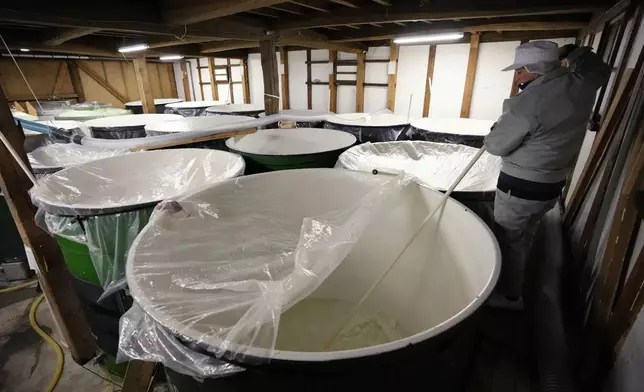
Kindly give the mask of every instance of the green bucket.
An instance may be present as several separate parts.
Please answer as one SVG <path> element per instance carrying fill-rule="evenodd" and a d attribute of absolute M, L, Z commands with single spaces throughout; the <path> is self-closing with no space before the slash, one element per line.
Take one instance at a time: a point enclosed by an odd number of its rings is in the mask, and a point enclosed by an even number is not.
<path fill-rule="evenodd" d="M 313 168 L 333 168 L 340 154 L 357 142 L 355 136 L 345 132 L 312 128 L 296 128 L 294 129 L 272 129 L 262 130 L 252 134 L 228 139 L 226 145 L 230 150 L 243 156 L 246 162 L 246 173 L 251 174 L 281 170 Z"/>

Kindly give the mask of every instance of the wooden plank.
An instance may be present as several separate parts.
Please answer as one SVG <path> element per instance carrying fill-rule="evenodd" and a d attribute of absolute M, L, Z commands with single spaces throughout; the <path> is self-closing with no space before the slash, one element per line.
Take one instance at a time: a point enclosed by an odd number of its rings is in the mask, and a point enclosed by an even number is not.
<path fill-rule="evenodd" d="M 398 64 L 399 50 L 399 46 L 392 41 L 390 44 L 390 55 L 389 62 L 395 62 L 395 73 L 390 75 L 388 71 L 387 94 L 387 108 L 393 112 L 395 108 L 395 97 L 397 80 Z"/>
<path fill-rule="evenodd" d="M 121 390 L 123 392 L 147 392 L 152 390 L 154 377 L 162 365 L 151 362 L 145 362 L 136 360 L 129 362 Z"/>
<path fill-rule="evenodd" d="M 68 41 L 88 35 L 94 34 L 102 29 L 98 28 L 71 28 L 58 35 L 53 38 L 46 41 L 45 42 L 46 45 L 56 46 Z"/>
<path fill-rule="evenodd" d="M 148 150 L 154 150 L 168 148 L 173 147 L 184 146 L 192 144 L 222 139 L 226 139 L 232 137 L 245 135 L 254 133 L 258 130 L 254 129 L 245 129 L 247 130 L 234 131 L 222 133 L 218 133 L 210 135 L 198 137 L 180 141 L 176 141 L 154 145 L 134 148 L 130 149 L 133 152 Z"/>
<path fill-rule="evenodd" d="M 307 106 L 310 111 L 312 108 L 312 89 L 311 82 L 312 84 L 311 73 L 311 50 L 307 49 L 306 53 L 307 77 Z"/>
<path fill-rule="evenodd" d="M 358 54 L 357 61 L 356 89 L 356 112 L 361 113 L 364 111 L 364 107 L 365 69 L 365 60 L 366 56 L 363 52 L 363 54 Z"/>
<path fill-rule="evenodd" d="M 260 42 L 260 50 L 264 84 L 264 95 L 265 111 L 266 115 L 275 114 L 279 112 L 279 87 L 278 72 L 275 41 L 270 40 Z"/>
<path fill-rule="evenodd" d="M 80 76 L 78 68 L 78 63 L 75 61 L 67 61 L 67 65 L 73 87 L 74 93 L 78 95 L 78 102 L 85 102 L 85 97 L 83 87 Z"/>
<path fill-rule="evenodd" d="M 32 203 L 28 192 L 33 185 L 25 173 L 21 170 L 4 144 L 0 141 L 0 187 L 25 245 L 30 248 L 39 270 L 40 285 L 74 360 L 80 364 L 86 363 L 96 355 L 95 341 L 85 319 L 78 299 L 72 287 L 70 274 L 66 267 L 63 256 L 54 238 L 37 225 L 35 217 L 36 209 Z M 30 165 L 23 147 L 24 137 L 22 130 L 16 125 L 3 89 L 0 84 L 0 130 L 29 170 Z"/>
<path fill-rule="evenodd" d="M 337 73 L 337 51 L 329 51 L 329 60 L 332 64 L 332 72 L 329 76 L 329 97 L 330 101 L 329 106 L 329 110 L 334 113 L 337 112 L 337 87 L 336 83 Z"/>
<path fill-rule="evenodd" d="M 142 104 L 143 112 L 146 113 L 155 113 L 156 111 L 154 103 L 154 98 L 150 84 L 147 63 L 145 57 L 136 57 L 133 62 L 137 82 L 137 86 Z"/>
<path fill-rule="evenodd" d="M 250 103 L 250 93 L 249 84 L 248 69 L 248 65 L 246 60 L 241 60 L 243 69 L 242 75 L 243 95 L 243 99 L 244 103 Z"/>
<path fill-rule="evenodd" d="M 448 6 L 443 6 L 441 11 L 432 6 L 418 7 L 390 7 L 374 6 L 340 12 L 321 13 L 308 18 L 294 18 L 273 27 L 278 31 L 308 29 L 332 26 L 339 26 L 351 24 L 357 25 L 375 23 L 383 23 L 450 20 L 457 19 L 463 20 L 468 19 L 493 18 L 521 16 L 529 16 L 563 14 L 574 14 L 598 11 L 604 8 L 598 5 L 572 5 L 560 4 L 543 7 L 534 7 L 493 9 L 480 2 L 468 9 L 458 2 L 454 2 Z"/>
<path fill-rule="evenodd" d="M 286 48 L 282 47 L 279 49 L 281 62 L 284 71 L 281 76 L 282 86 L 282 109 L 290 109 L 290 95 L 289 88 L 288 53 Z"/>
<path fill-rule="evenodd" d="M 165 67 L 167 68 L 168 80 L 172 97 L 178 98 L 178 93 L 177 89 L 176 78 L 174 70 L 174 66 L 171 64 L 169 64 Z"/>
<path fill-rule="evenodd" d="M 614 135 L 614 128 L 616 127 L 629 99 L 630 94 L 634 84 L 634 74 L 633 69 L 627 69 L 623 81 L 618 88 L 615 98 L 612 102 L 603 121 L 600 129 L 595 139 L 587 161 L 577 183 L 565 212 L 563 223 L 565 227 L 570 227 L 576 216 L 597 172 L 601 165 L 601 161 Z"/>
<path fill-rule="evenodd" d="M 83 62 L 76 62 L 77 66 L 92 79 L 95 81 L 123 104 L 128 102 L 128 98 L 122 94 L 96 72 Z"/>
<path fill-rule="evenodd" d="M 600 328 L 607 324 L 613 309 L 619 286 L 624 270 L 624 266 L 630 243 L 635 233 L 636 224 L 639 220 L 634 199 L 635 194 L 644 187 L 644 145 L 639 137 L 639 145 L 633 145 L 625 166 L 626 177 L 619 196 L 616 209 L 596 283 L 591 314 L 593 320 L 597 322 Z M 644 123 L 640 122 L 639 128 L 640 132 L 644 132 Z"/>
<path fill-rule="evenodd" d="M 513 80 L 510 93 L 510 97 L 512 97 L 519 93 L 519 86 L 516 82 L 515 84 L 514 78 Z M 520 45 L 522 45 L 528 42 L 528 40 L 526 39 L 524 39 L 520 41 Z"/>
<path fill-rule="evenodd" d="M 219 0 L 217 1 L 203 2 L 197 5 L 187 5 L 181 8 L 169 9 L 166 10 L 167 20 L 169 24 L 192 24 L 238 13 L 251 11 L 260 8 L 268 7 L 289 1 L 287 0 Z"/>
<path fill-rule="evenodd" d="M 219 95 L 218 88 L 216 84 L 216 76 L 214 70 L 215 66 L 214 65 L 214 58 L 212 57 L 208 57 L 208 70 L 210 78 L 211 84 L 211 91 L 213 98 L 213 100 L 219 100 Z M 202 86 L 202 96 L 203 94 L 203 84 Z M 203 99 L 205 100 L 205 96 Z"/>
<path fill-rule="evenodd" d="M 200 100 L 205 100 L 204 94 L 204 90 L 203 86 L 204 84 L 202 78 L 201 70 L 199 68 L 200 63 L 200 59 L 198 58 L 196 59 L 197 63 L 197 68 L 198 78 L 201 95 L 201 99 L 197 99 Z"/>
<path fill-rule="evenodd" d="M 227 81 L 229 88 L 229 101 L 234 104 L 234 89 L 232 80 L 231 67 L 230 62 L 230 58 L 227 58 L 227 64 L 226 71 Z"/>
<path fill-rule="evenodd" d="M 170 93 L 166 94 L 166 93 L 163 88 L 163 80 L 161 76 L 160 66 L 159 63 L 152 63 L 148 65 L 154 65 L 153 69 L 154 67 L 157 76 L 160 93 L 159 97 L 169 97 Z"/>
<path fill-rule="evenodd" d="M 57 74 L 55 83 L 52 92 L 52 96 L 56 96 L 58 92 L 62 92 L 65 84 L 67 80 L 67 65 L 63 62 L 61 62 L 59 66 L 59 70 Z"/>
<path fill-rule="evenodd" d="M 587 22 L 569 21 L 550 22 L 532 21 L 530 22 L 514 22 L 490 24 L 469 26 L 464 28 L 463 31 L 468 32 L 476 32 L 501 31 L 538 31 L 545 30 L 549 31 L 556 30 L 576 30 L 584 28 L 587 26 Z"/>
<path fill-rule="evenodd" d="M 428 63 L 427 70 L 425 91 L 423 107 L 423 117 L 428 117 L 429 113 L 431 101 L 431 95 L 433 83 L 433 78 L 435 62 L 436 52 L 436 45 L 430 45 L 428 59 Z"/>
<path fill-rule="evenodd" d="M 460 116 L 462 118 L 469 118 L 474 84 L 478 59 L 480 35 L 476 33 L 472 33 L 470 39 L 470 47 L 467 71 Z"/>
<path fill-rule="evenodd" d="M 359 8 L 359 6 L 354 3 L 354 2 L 346 0 L 328 0 L 334 3 L 338 4 L 351 8 Z"/>
<path fill-rule="evenodd" d="M 25 109 L 16 101 L 14 101 L 14 106 L 15 110 L 20 112 L 25 113 Z"/>
<path fill-rule="evenodd" d="M 25 104 L 28 115 L 29 114 L 33 116 L 37 116 L 38 115 L 37 111 L 29 101 L 26 101 Z"/>

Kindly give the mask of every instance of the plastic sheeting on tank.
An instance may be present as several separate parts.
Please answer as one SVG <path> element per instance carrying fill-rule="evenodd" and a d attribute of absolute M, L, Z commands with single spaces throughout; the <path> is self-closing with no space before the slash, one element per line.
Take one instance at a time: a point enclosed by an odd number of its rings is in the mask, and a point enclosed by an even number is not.
<path fill-rule="evenodd" d="M 141 308 L 134 307 L 122 317 L 118 360 L 151 360 L 162 363 L 181 373 L 203 377 L 216 377 L 240 370 L 224 362 L 219 364 L 196 354 L 195 349 L 223 360 L 251 361 L 258 356 L 269 359 L 273 356 L 281 314 L 313 292 L 344 260 L 372 220 L 412 182 L 410 177 L 350 176 L 360 184 L 360 196 L 350 202 L 341 202 L 335 209 L 316 216 L 304 217 L 300 224 L 290 214 L 266 209 L 256 203 L 258 195 L 245 189 L 243 181 L 226 182 L 214 203 L 202 200 L 208 189 L 174 201 L 166 201 L 157 206 L 149 223 L 133 245 L 128 256 L 127 277 L 131 294 Z"/>
<path fill-rule="evenodd" d="M 191 117 L 206 116 L 206 108 L 214 106 L 225 105 L 227 102 L 219 101 L 190 101 L 186 102 L 182 102 L 167 104 L 165 107 L 165 113 L 170 114 L 176 114 L 180 115 L 184 117 Z"/>
<path fill-rule="evenodd" d="M 309 110 L 299 110 L 287 109 L 280 112 L 281 114 L 289 116 L 303 116 L 301 117 L 309 116 L 318 118 L 322 116 L 329 116 L 334 113 L 328 112 L 317 111 Z M 295 128 L 324 128 L 324 120 L 315 120 L 313 121 L 295 121 Z"/>
<path fill-rule="evenodd" d="M 264 105 L 252 104 L 231 104 L 227 105 L 220 105 L 212 106 L 206 109 L 206 116 L 229 115 L 243 115 L 255 117 L 259 117 L 261 113 L 265 111 Z"/>
<path fill-rule="evenodd" d="M 399 135 L 408 128 L 409 122 L 405 117 L 388 113 L 351 113 L 332 116 L 328 118 L 325 123 L 324 128 L 329 129 L 341 130 L 353 134 L 361 143 L 370 142 L 379 142 L 396 141 Z"/>
<path fill-rule="evenodd" d="M 447 190 L 467 165 L 478 150 L 474 148 L 463 145 L 415 141 L 397 141 L 399 142 L 371 143 L 355 146 L 343 153 L 338 160 L 337 167 L 366 172 L 376 171 L 396 174 L 404 173 L 413 177 L 426 186 L 441 191 Z M 502 162 L 500 158 L 484 152 L 450 196 L 462 203 L 470 209 L 492 228 L 494 224 L 494 200 L 496 185 Z"/>
<path fill-rule="evenodd" d="M 399 136 L 398 140 L 417 140 L 444 143 L 465 145 L 476 148 L 481 148 L 485 137 L 490 131 L 494 123 L 494 121 L 459 118 L 424 118 L 418 120 L 412 121 L 409 128 Z"/>
<path fill-rule="evenodd" d="M 154 99 L 155 111 L 158 114 L 163 114 L 165 110 L 166 105 L 169 104 L 178 103 L 183 101 L 182 99 L 174 98 L 158 98 Z M 137 101 L 127 102 L 124 106 L 135 114 L 144 114 L 143 108 L 142 101 Z"/>
<path fill-rule="evenodd" d="M 101 107 L 91 110 L 84 109 L 78 110 L 71 110 L 60 113 L 55 116 L 55 120 L 63 120 L 86 121 L 106 117 L 110 117 L 126 115 L 131 114 L 130 110 L 115 108 L 102 108 Z"/>
<path fill-rule="evenodd" d="M 115 117 L 95 119 L 86 122 L 85 124 L 90 130 L 93 137 L 107 139 L 125 139 L 146 137 L 145 129 L 146 125 L 156 122 L 183 120 L 182 116 L 170 114 L 134 114 Z"/>
<path fill-rule="evenodd" d="M 35 150 L 28 153 L 28 158 L 34 173 L 38 175 L 54 173 L 66 167 L 77 165 L 100 159 L 127 154 L 129 150 L 102 149 L 85 147 L 81 145 L 70 143 L 55 143 L 40 147 Z"/>
<path fill-rule="evenodd" d="M 154 136 L 165 135 L 175 133 L 199 131 L 206 131 L 216 129 L 221 126 L 240 123 L 248 121 L 253 117 L 244 116 L 224 115 L 219 116 L 210 116 L 188 117 L 180 119 L 176 121 L 163 121 L 150 123 L 145 126 L 145 131 L 148 136 Z M 213 134 L 220 133 L 224 133 L 227 131 L 219 132 L 214 131 Z"/>
<path fill-rule="evenodd" d="M 154 206 L 160 201 L 188 193 L 209 184 L 241 175 L 244 169 L 243 159 L 237 155 L 220 151 L 197 149 L 181 149 L 140 152 L 105 159 L 70 167 L 45 177 L 30 192 L 32 201 L 38 208 L 38 220 L 51 234 L 58 235 L 86 245 L 89 249 L 89 254 L 104 291 L 103 298 L 125 286 L 125 259 L 129 248 L 139 232 L 145 226 Z M 86 242 L 82 241 L 80 233 L 84 234 Z"/>

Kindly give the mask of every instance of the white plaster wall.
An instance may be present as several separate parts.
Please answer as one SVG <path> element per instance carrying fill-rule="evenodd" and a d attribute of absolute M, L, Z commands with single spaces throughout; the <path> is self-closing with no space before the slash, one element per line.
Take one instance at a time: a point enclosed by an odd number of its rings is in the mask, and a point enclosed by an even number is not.
<path fill-rule="evenodd" d="M 520 44 L 519 40 L 509 42 L 485 43 L 480 44 L 476 73 L 473 89 L 472 99 L 470 111 L 470 118 L 476 119 L 497 120 L 502 111 L 502 102 L 509 97 L 514 75 L 514 72 L 501 72 L 502 69 L 513 63 L 515 49 Z"/>
<path fill-rule="evenodd" d="M 394 113 L 406 116 L 409 112 L 412 119 L 422 118 L 426 79 L 429 50 L 429 45 L 416 45 L 414 46 L 401 46 L 399 49 L 399 56 L 396 91 L 395 98 L 395 108 Z M 410 96 L 412 100 L 410 109 Z"/>
<path fill-rule="evenodd" d="M 264 93 L 264 89 L 263 74 L 261 64 L 261 58 L 259 53 L 251 53 L 248 57 L 248 71 L 250 95 L 250 102 L 253 104 L 264 104 L 264 99 L 263 95 Z"/>
<path fill-rule="evenodd" d="M 450 44 L 437 46 L 434 72 L 434 79 L 432 82 L 432 93 L 429 117 L 460 117 L 460 114 L 462 102 L 469 55 L 469 43 L 463 44 Z M 509 96 L 509 89 L 506 94 Z"/>
<path fill-rule="evenodd" d="M 299 51 L 294 51 L 288 52 L 289 66 L 289 83 L 290 107 L 293 109 L 301 109 L 305 110 L 308 108 L 307 103 L 307 98 L 306 79 L 307 75 L 306 58 L 306 51 L 303 50 Z"/>
<path fill-rule="evenodd" d="M 356 86 L 337 86 L 337 113 L 354 113 L 356 110 Z"/>

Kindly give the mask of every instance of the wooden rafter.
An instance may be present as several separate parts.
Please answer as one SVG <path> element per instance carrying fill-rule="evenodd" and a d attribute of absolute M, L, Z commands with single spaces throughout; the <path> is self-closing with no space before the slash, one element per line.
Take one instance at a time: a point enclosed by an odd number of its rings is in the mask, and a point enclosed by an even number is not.
<path fill-rule="evenodd" d="M 390 6 L 392 5 L 391 0 L 372 0 L 373 2 L 386 6 Z"/>
<path fill-rule="evenodd" d="M 167 21 L 171 24 L 191 24 L 235 14 L 237 13 L 251 11 L 259 8 L 268 7 L 287 2 L 286 0 L 218 0 L 196 5 L 188 5 L 182 8 L 167 10 Z"/>
<path fill-rule="evenodd" d="M 426 8 L 405 9 L 401 8 L 393 9 L 389 7 L 377 6 L 369 9 L 363 8 L 352 10 L 347 10 L 341 13 L 330 13 L 308 18 L 296 19 L 276 25 L 279 30 L 293 30 L 352 24 L 387 23 L 402 22 L 452 20 L 456 18 L 461 20 L 468 19 L 503 17 L 587 13 L 593 12 L 603 8 L 596 5 L 582 5 L 568 6 L 564 5 L 552 6 L 489 10 L 490 9 L 468 10 L 458 9 L 457 4 L 453 8 L 442 11 L 437 11 Z"/>
<path fill-rule="evenodd" d="M 155 43 L 148 43 L 150 49 L 155 49 L 167 47 L 185 45 L 201 43 L 210 42 L 220 40 L 216 38 L 191 37 L 190 37 L 186 37 L 182 39 L 176 39 L 168 41 L 164 41 Z"/>
<path fill-rule="evenodd" d="M 275 6 L 271 6 L 270 8 L 275 10 L 296 15 L 301 15 L 302 13 L 298 11 L 290 9 L 285 7 Z"/>
<path fill-rule="evenodd" d="M 322 12 L 329 12 L 328 6 L 322 2 L 318 3 L 314 3 L 310 1 L 289 1 L 293 4 L 311 9 Z"/>
<path fill-rule="evenodd" d="M 71 40 L 98 32 L 101 29 L 97 28 L 71 28 L 44 42 L 47 45 L 56 46 Z"/>
<path fill-rule="evenodd" d="M 362 53 L 367 50 L 363 45 L 351 43 L 338 43 L 331 41 L 324 35 L 313 31 L 304 31 L 306 32 L 286 33 L 276 41 L 276 45 L 281 46 L 297 46 L 320 49 L 337 50 L 352 53 Z M 259 42 L 247 41 L 227 41 L 225 42 L 215 42 L 206 44 L 201 46 L 201 53 L 211 53 L 222 52 L 235 49 L 248 48 L 254 48 L 259 47 Z"/>
<path fill-rule="evenodd" d="M 516 22 L 480 25 L 465 27 L 462 31 L 469 32 L 507 31 L 530 31 L 553 30 L 574 30 L 581 29 L 587 26 L 586 22 L 565 21 L 559 22 L 543 22 L 536 21 L 532 22 Z"/>
<path fill-rule="evenodd" d="M 342 5 L 347 7 L 354 8 L 358 8 L 360 7 L 353 2 L 354 1 L 344 0 L 328 0 L 334 3 Z"/>

